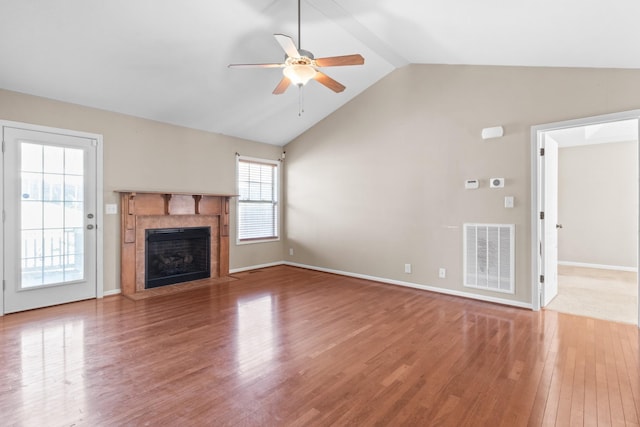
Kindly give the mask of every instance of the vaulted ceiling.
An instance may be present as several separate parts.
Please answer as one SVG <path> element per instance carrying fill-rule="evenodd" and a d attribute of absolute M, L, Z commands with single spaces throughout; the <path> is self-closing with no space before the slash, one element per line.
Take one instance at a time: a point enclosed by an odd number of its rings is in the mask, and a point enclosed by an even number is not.
<path fill-rule="evenodd" d="M 633 0 L 485 0 L 302 0 L 302 48 L 319 57 L 360 53 L 365 57 L 365 65 L 322 69 L 348 88 L 338 95 L 313 80 L 301 91 L 291 86 L 284 95 L 271 95 L 282 74 L 280 69 L 228 69 L 229 63 L 282 62 L 285 56 L 272 34 L 285 33 L 297 40 L 297 0 L 0 0 L 0 88 L 21 92 L 271 144 L 284 145 L 397 68 L 411 63 L 583 67 L 640 68 L 640 27 L 636 22 L 640 12 L 640 2 Z M 298 114 L 302 102 L 304 114 Z"/>

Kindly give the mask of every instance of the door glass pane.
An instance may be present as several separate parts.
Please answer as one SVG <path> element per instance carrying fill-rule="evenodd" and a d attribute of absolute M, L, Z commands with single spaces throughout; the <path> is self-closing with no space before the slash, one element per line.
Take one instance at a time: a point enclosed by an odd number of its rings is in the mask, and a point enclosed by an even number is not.
<path fill-rule="evenodd" d="M 42 200 L 42 174 L 36 173 L 23 172 L 22 174 L 21 198 L 24 200 Z"/>
<path fill-rule="evenodd" d="M 42 229 L 43 225 L 42 210 L 42 202 L 37 201 L 33 201 L 23 200 L 21 204 L 21 230 L 29 230 Z"/>
<path fill-rule="evenodd" d="M 22 246 L 21 256 L 22 278 L 22 287 L 25 288 L 39 285 L 42 281 L 42 259 L 43 252 L 42 248 L 43 236 L 42 230 L 23 230 L 21 234 Z"/>
<path fill-rule="evenodd" d="M 64 283 L 84 279 L 84 227 L 83 150 L 27 143 L 21 143 L 21 240 L 22 288 L 30 288 L 39 286 Z"/>
<path fill-rule="evenodd" d="M 64 210 L 65 220 L 64 224 L 66 228 L 74 227 L 72 228 L 82 228 L 84 220 L 83 215 L 83 202 L 67 202 L 64 204 L 65 208 Z"/>
<path fill-rule="evenodd" d="M 21 146 L 21 171 L 38 172 L 42 172 L 43 168 L 42 157 L 43 147 L 40 145 L 26 143 L 22 143 Z"/>
<path fill-rule="evenodd" d="M 57 228 L 64 228 L 64 207 L 62 203 L 58 202 L 43 202 L 43 215 L 44 229 Z"/>
<path fill-rule="evenodd" d="M 67 148 L 65 151 L 65 158 L 64 171 L 66 175 L 77 175 L 82 176 L 84 173 L 84 154 L 82 150 L 73 149 Z"/>
<path fill-rule="evenodd" d="M 43 154 L 43 168 L 45 173 L 64 173 L 64 153 L 65 149 L 61 147 L 51 146 L 43 146 L 44 153 Z"/>
<path fill-rule="evenodd" d="M 54 174 L 46 174 L 42 174 L 43 180 L 43 200 L 48 201 L 61 201 L 63 197 L 64 179 L 64 175 Z"/>
<path fill-rule="evenodd" d="M 84 259 L 83 255 L 84 251 L 84 238 L 83 227 L 81 226 L 76 228 L 72 228 L 65 230 L 65 278 L 67 281 L 76 280 L 80 280 L 84 278 Z"/>
<path fill-rule="evenodd" d="M 64 198 L 67 201 L 81 201 L 84 199 L 83 182 L 84 181 L 82 176 L 65 175 L 64 182 L 65 193 Z"/>

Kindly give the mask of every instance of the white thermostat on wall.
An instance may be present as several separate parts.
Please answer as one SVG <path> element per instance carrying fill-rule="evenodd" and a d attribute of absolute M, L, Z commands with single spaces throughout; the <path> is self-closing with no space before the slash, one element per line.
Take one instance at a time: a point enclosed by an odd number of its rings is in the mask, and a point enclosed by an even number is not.
<path fill-rule="evenodd" d="M 490 188 L 503 188 L 504 186 L 504 182 L 505 182 L 504 178 L 491 178 L 490 181 Z"/>
<path fill-rule="evenodd" d="M 465 181 L 465 189 L 477 189 L 479 186 L 479 181 L 476 179 L 470 179 Z"/>

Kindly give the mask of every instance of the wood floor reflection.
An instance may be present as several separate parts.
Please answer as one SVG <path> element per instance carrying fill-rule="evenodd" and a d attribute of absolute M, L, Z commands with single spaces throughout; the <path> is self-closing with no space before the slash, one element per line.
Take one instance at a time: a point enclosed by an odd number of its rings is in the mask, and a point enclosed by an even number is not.
<path fill-rule="evenodd" d="M 213 286 L 137 301 L 118 296 L 8 315 L 0 318 L 0 424 L 26 426 L 101 425 L 226 425 L 230 426 L 375 425 L 429 426 L 492 425 L 640 425 L 640 360 L 638 327 L 549 311 L 535 312 L 284 266 L 236 275 L 238 280 Z"/>

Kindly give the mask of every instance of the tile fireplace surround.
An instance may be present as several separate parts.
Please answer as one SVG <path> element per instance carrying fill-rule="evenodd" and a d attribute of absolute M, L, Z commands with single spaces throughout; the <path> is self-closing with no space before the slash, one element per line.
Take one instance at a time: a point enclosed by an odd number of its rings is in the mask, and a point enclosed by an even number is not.
<path fill-rule="evenodd" d="M 121 230 L 121 289 L 123 296 L 146 292 L 145 285 L 145 233 L 146 229 L 193 227 L 211 227 L 211 278 L 225 277 L 229 275 L 229 203 L 233 195 L 181 193 L 120 190 Z"/>

